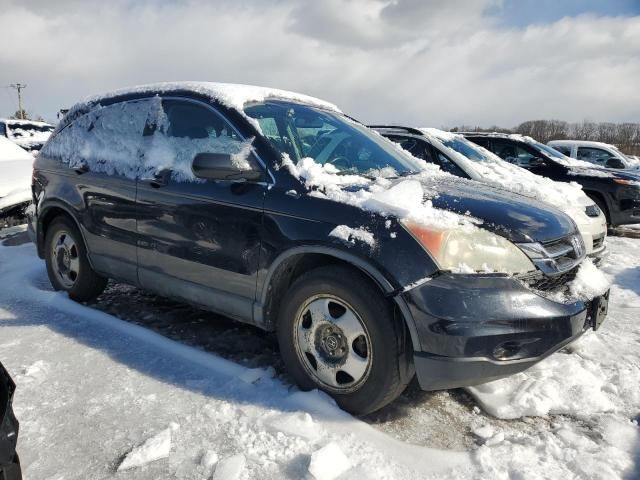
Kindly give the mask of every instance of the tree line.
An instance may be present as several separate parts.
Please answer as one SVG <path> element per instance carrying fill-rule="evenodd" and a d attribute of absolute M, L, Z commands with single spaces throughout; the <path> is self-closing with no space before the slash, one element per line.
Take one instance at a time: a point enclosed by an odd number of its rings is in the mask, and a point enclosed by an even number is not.
<path fill-rule="evenodd" d="M 553 140 L 566 139 L 596 141 L 615 145 L 624 153 L 634 155 L 640 155 L 640 123 L 627 122 L 623 123 L 585 121 L 578 123 L 573 123 L 557 120 L 534 120 L 526 121 L 512 129 L 495 126 L 487 128 L 464 125 L 450 130 L 453 131 L 468 131 L 514 133 L 529 136 L 543 143 Z"/>

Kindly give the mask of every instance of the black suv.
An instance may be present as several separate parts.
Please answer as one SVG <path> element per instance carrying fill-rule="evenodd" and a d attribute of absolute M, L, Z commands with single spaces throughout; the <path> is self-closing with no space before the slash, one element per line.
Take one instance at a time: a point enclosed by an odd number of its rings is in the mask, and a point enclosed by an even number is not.
<path fill-rule="evenodd" d="M 22 478 L 20 465 L 16 449 L 19 426 L 12 409 L 12 402 L 14 393 L 16 387 L 8 373 L 0 362 L 0 480 L 19 480 Z"/>
<path fill-rule="evenodd" d="M 570 182 L 574 181 L 580 184 L 585 192 L 605 214 L 609 226 L 640 223 L 640 174 L 629 171 L 614 171 L 610 169 L 597 168 L 568 157 L 551 147 L 524 136 L 494 133 L 461 132 L 466 138 L 491 151 L 505 160 L 527 169 L 538 175 L 544 176 L 556 181 Z"/>
<path fill-rule="evenodd" d="M 110 277 L 277 332 L 282 357 L 290 373 L 303 389 L 319 388 L 333 395 L 342 407 L 354 413 L 372 412 L 397 397 L 416 373 L 423 389 L 439 389 L 479 383 L 522 371 L 601 322 L 606 298 L 562 303 L 544 296 L 565 288 L 584 259 L 584 246 L 573 222 L 563 214 L 537 202 L 427 169 L 421 162 L 326 102 L 283 91 L 225 84 L 183 83 L 140 87 L 97 97 L 77 105 L 65 116 L 35 162 L 31 232 L 54 288 L 81 302 L 100 295 Z"/>

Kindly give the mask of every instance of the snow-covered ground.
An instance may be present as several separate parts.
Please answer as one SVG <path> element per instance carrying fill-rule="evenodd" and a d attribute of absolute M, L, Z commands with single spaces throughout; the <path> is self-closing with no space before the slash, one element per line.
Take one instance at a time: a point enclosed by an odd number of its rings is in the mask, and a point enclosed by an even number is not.
<path fill-rule="evenodd" d="M 18 385 L 14 408 L 21 423 L 19 451 L 27 479 L 146 478 L 212 478 L 216 479 L 283 478 L 333 479 L 510 478 L 639 478 L 640 469 L 640 239 L 609 238 L 611 254 L 605 270 L 613 279 L 609 318 L 597 333 L 590 332 L 565 351 L 555 354 L 527 372 L 466 391 L 423 393 L 414 387 L 385 410 L 360 420 L 338 410 L 324 394 L 298 392 L 283 375 L 270 337 L 223 319 L 214 331 L 221 340 L 205 339 L 206 320 L 217 317 L 116 284 L 92 307 L 77 304 L 50 290 L 43 262 L 36 258 L 33 245 L 0 246 L 0 358 Z"/>

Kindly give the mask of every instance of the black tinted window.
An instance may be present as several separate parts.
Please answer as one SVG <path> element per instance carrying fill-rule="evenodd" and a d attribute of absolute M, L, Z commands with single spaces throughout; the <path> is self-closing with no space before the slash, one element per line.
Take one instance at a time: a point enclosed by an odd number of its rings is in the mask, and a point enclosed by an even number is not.
<path fill-rule="evenodd" d="M 193 180 L 192 164 L 196 155 L 202 153 L 220 153 L 229 154 L 232 162 L 230 166 L 242 171 L 260 169 L 252 153 L 251 140 L 243 140 L 234 129 L 220 114 L 206 106 L 182 100 L 163 100 L 158 111 L 155 130 L 146 141 L 145 158 L 144 162 L 147 173 L 162 170 L 171 170 L 174 179 L 180 181 Z"/>
<path fill-rule="evenodd" d="M 563 145 L 551 145 L 553 149 L 554 149 L 567 156 L 570 156 L 571 152 L 571 147 Z"/>
<path fill-rule="evenodd" d="M 492 140 L 494 153 L 503 159 L 508 162 L 525 168 L 530 166 L 530 162 L 538 157 L 523 146 L 509 140 L 497 139 Z"/>

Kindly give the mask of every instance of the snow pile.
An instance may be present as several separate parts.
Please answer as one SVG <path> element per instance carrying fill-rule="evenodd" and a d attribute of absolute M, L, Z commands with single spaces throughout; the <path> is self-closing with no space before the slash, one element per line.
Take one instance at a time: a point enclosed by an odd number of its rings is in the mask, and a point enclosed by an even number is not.
<path fill-rule="evenodd" d="M 312 454 L 309 466 L 309 473 L 317 480 L 334 480 L 351 468 L 351 464 L 349 460 L 344 454 L 338 445 L 334 443 L 330 443 Z"/>
<path fill-rule="evenodd" d="M 355 245 L 357 241 L 363 242 L 373 248 L 375 247 L 375 239 L 373 234 L 364 227 L 357 228 L 352 228 L 345 225 L 337 225 L 328 235 L 339 239 L 349 245 Z"/>
<path fill-rule="evenodd" d="M 608 412 L 613 410 L 615 405 L 607 393 L 609 382 L 604 372 L 597 367 L 593 368 L 589 362 L 576 355 L 556 354 L 522 373 L 503 379 L 477 386 L 467 388 L 486 412 L 498 418 L 513 419 L 525 416 L 541 416 L 551 414 L 572 414 L 586 409 L 590 412 Z"/>
<path fill-rule="evenodd" d="M 571 299 L 590 300 L 605 293 L 611 287 L 611 281 L 601 270 L 596 267 L 590 259 L 586 258 L 581 264 L 579 268 L 575 279 L 569 285 Z"/>
<path fill-rule="evenodd" d="M 217 465 L 212 480 L 235 480 L 239 479 L 245 469 L 246 463 L 246 457 L 242 454 L 237 454 L 220 461 Z"/>
<path fill-rule="evenodd" d="M 122 462 L 118 467 L 118 471 L 126 470 L 142 466 L 154 461 L 169 457 L 171 446 L 171 428 L 167 428 L 147 440 L 141 445 L 135 448 L 130 452 L 126 456 Z"/>
<path fill-rule="evenodd" d="M 0 137 L 0 211 L 31 200 L 31 184 L 33 157 L 24 150 L 6 138 Z"/>

